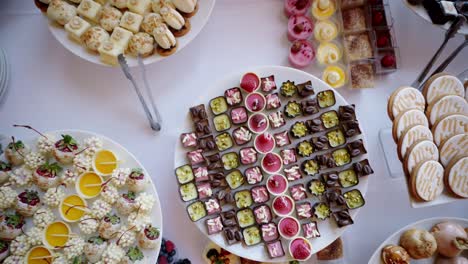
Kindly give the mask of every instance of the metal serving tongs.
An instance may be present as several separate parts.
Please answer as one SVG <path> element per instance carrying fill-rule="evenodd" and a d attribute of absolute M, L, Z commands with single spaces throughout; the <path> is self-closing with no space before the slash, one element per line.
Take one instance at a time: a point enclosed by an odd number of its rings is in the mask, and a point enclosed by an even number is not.
<path fill-rule="evenodd" d="M 443 42 L 439 48 L 430 60 L 424 69 L 420 74 L 416 80 L 412 83 L 412 87 L 421 88 L 421 84 L 440 55 L 441 53 L 444 49 L 449 40 L 454 37 L 463 24 L 466 23 L 467 19 L 462 15 L 458 15 L 452 23 L 450 27 L 446 32 L 445 34 L 445 38 Z"/>
<path fill-rule="evenodd" d="M 154 118 L 136 82 L 130 72 L 130 70 L 126 60 L 123 54 L 119 54 L 118 57 L 118 61 L 127 79 L 129 79 L 133 86 L 141 103 L 149 122 L 151 128 L 155 131 L 161 131 L 161 126 L 162 120 L 159 112 L 155 104 L 152 92 L 149 85 L 146 74 L 146 70 L 140 55 L 137 56 L 138 63 L 141 70 L 145 88 L 147 93 L 154 113 Z"/>

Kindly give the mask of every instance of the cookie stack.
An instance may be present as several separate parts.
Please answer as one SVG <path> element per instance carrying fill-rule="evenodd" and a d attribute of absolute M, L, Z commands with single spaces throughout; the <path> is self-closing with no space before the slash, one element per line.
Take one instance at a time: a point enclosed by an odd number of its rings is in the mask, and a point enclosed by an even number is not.
<path fill-rule="evenodd" d="M 465 97 L 465 89 L 462 83 L 455 77 L 444 73 L 432 76 L 427 82 L 422 93 L 413 87 L 402 87 L 393 92 L 388 103 L 388 115 L 393 122 L 392 134 L 397 146 L 398 157 L 402 161 L 405 174 L 408 178 L 410 192 L 416 201 L 431 201 L 437 199 L 443 191 L 445 186 L 454 197 L 468 198 L 468 104 Z"/>

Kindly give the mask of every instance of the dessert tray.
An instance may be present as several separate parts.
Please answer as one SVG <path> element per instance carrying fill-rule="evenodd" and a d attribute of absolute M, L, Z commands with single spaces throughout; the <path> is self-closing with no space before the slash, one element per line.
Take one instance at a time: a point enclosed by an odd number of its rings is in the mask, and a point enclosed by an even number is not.
<path fill-rule="evenodd" d="M 139 64 L 135 55 L 140 54 L 145 65 L 157 62 L 179 51 L 191 42 L 201 31 L 207 22 L 215 5 L 215 0 L 178 0 L 173 2 L 165 0 L 124 1 L 120 0 L 76 0 L 72 1 L 54 0 L 35 0 L 37 4 L 49 19 L 49 29 L 52 34 L 63 46 L 74 54 L 90 62 L 103 65 L 117 65 L 117 56 L 124 52 L 129 66 L 135 66 Z"/>
<path fill-rule="evenodd" d="M 108 138 L 89 132 L 77 130 L 52 131 L 41 135 L 34 139 L 23 141 L 13 138 L 1 158 L 0 175 L 0 261 L 6 257 L 5 263 L 87 263 L 86 259 L 94 263 L 101 259 L 106 263 L 145 263 L 158 257 L 162 234 L 162 213 L 156 189 L 148 173 L 137 159 L 122 146 Z"/>
<path fill-rule="evenodd" d="M 436 24 L 433 23 L 428 13 L 425 9 L 422 4 L 417 5 L 413 5 L 408 2 L 408 0 L 402 0 L 405 5 L 417 15 L 425 20 L 430 23 L 442 28 L 446 30 L 448 30 L 450 26 L 450 22 L 446 22 L 446 23 L 440 25 Z M 468 35 L 468 24 L 465 23 L 458 31 L 458 34 L 464 35 Z"/>
<path fill-rule="evenodd" d="M 436 225 L 440 223 L 447 222 L 458 225 L 466 229 L 468 226 L 468 219 L 448 217 L 437 217 L 433 218 L 425 219 L 415 222 L 404 227 L 397 231 L 386 239 L 376 250 L 370 259 L 368 263 L 371 264 L 379 264 L 384 263 L 382 259 L 382 251 L 386 246 L 393 245 L 400 245 L 400 239 L 405 231 L 413 229 L 429 231 Z M 411 259 L 411 263 L 421 264 L 444 263 L 457 263 L 457 262 L 435 262 L 437 253 L 436 251 L 431 257 L 420 259 L 419 260 Z M 461 258 L 462 257 L 468 258 L 468 251 L 461 254 Z M 397 263 L 403 263 L 402 261 Z M 458 262 L 459 264 L 464 262 Z"/>
<path fill-rule="evenodd" d="M 394 142 L 397 146 L 396 151 L 405 175 L 412 206 L 417 207 L 422 207 L 463 200 L 468 198 L 468 147 L 468 104 L 464 85 L 457 77 L 444 73 L 433 75 L 426 83 L 422 92 L 414 88 L 405 86 L 394 91 L 388 101 L 388 114 L 393 123 L 391 132 Z"/>
<path fill-rule="evenodd" d="M 373 172 L 366 155 L 364 134 L 360 130 L 354 108 L 329 86 L 314 76 L 298 70 L 282 67 L 260 67 L 246 73 L 238 73 L 230 76 L 208 89 L 190 109 L 187 120 L 181 128 L 184 132 L 176 146 L 175 157 L 175 176 L 179 184 L 178 190 L 187 208 L 187 215 L 203 233 L 219 246 L 240 257 L 266 262 L 282 262 L 294 259 L 306 259 L 331 243 L 343 233 L 347 226 L 353 223 L 360 207 L 364 205 L 364 196 L 367 190 L 368 176 Z M 305 256 L 294 255 L 294 248 L 301 248 Z M 293 250 L 288 250 L 291 243 Z"/>
<path fill-rule="evenodd" d="M 322 72 L 321 79 L 334 88 L 339 88 L 345 86 L 352 88 L 370 88 L 375 87 L 376 80 L 379 75 L 395 72 L 400 66 L 399 51 L 393 28 L 393 18 L 387 1 L 383 0 L 344 0 L 340 1 L 334 0 L 311 1 L 293 0 L 284 0 L 284 13 L 288 18 L 287 31 L 288 39 L 292 42 L 289 52 L 289 63 L 296 68 L 303 68 L 316 60 L 316 65 Z"/>

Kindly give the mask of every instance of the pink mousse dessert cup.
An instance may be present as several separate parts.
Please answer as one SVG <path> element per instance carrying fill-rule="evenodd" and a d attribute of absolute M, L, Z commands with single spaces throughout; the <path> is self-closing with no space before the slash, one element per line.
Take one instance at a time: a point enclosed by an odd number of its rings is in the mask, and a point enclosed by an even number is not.
<path fill-rule="evenodd" d="M 264 110 L 266 106 L 266 100 L 264 96 L 262 94 L 258 93 L 254 92 L 256 93 L 251 93 L 246 96 L 245 101 L 245 107 L 251 112 L 260 112 Z"/>
<path fill-rule="evenodd" d="M 281 156 L 275 153 L 269 152 L 271 153 L 268 153 L 262 158 L 261 165 L 264 171 L 270 174 L 275 174 L 279 172 L 282 168 L 282 164 L 283 164 Z"/>
<path fill-rule="evenodd" d="M 255 91 L 260 87 L 261 81 L 260 77 L 256 74 L 252 72 L 248 72 L 243 75 L 240 81 L 240 87 L 245 91 L 248 93 L 251 93 Z"/>
<path fill-rule="evenodd" d="M 274 174 L 276 175 L 272 175 L 268 178 L 266 186 L 267 186 L 267 190 L 273 195 L 278 196 L 285 194 L 288 189 L 288 182 L 285 176 L 278 174 Z"/>
<path fill-rule="evenodd" d="M 266 132 L 264 133 L 259 135 L 255 138 L 254 145 L 255 148 L 259 153 L 264 154 L 271 152 L 276 147 L 276 143 L 274 137 L 270 133 Z"/>
<path fill-rule="evenodd" d="M 303 15 L 307 12 L 311 5 L 312 0 L 284 0 L 284 12 L 287 17 L 289 17 L 292 15 Z"/>
<path fill-rule="evenodd" d="M 278 230 L 281 236 L 286 239 L 290 240 L 298 236 L 301 230 L 299 221 L 296 218 L 289 216 L 281 219 L 278 224 Z"/>
<path fill-rule="evenodd" d="M 280 195 L 282 196 L 278 196 L 273 200 L 272 205 L 273 210 L 275 214 L 281 217 L 285 217 L 290 215 L 294 212 L 295 206 L 295 204 L 292 198 L 286 195 Z"/>
<path fill-rule="evenodd" d="M 248 120 L 248 127 L 250 130 L 251 131 L 256 134 L 260 134 L 266 131 L 269 127 L 269 123 L 268 119 L 266 115 L 262 113 L 255 113 L 250 116 Z"/>
<path fill-rule="evenodd" d="M 291 256 L 296 260 L 301 261 L 305 261 L 309 259 L 312 255 L 312 246 L 308 240 L 306 238 L 302 237 L 297 237 L 290 242 L 289 247 L 289 251 Z"/>
<path fill-rule="evenodd" d="M 302 15 L 294 15 L 289 18 L 287 27 L 288 33 L 288 40 L 292 42 L 296 40 L 308 40 L 313 33 L 314 29 L 314 24 L 310 18 L 306 16 Z"/>
<path fill-rule="evenodd" d="M 311 43 L 306 40 L 297 40 L 292 43 L 289 54 L 288 59 L 290 63 L 293 67 L 299 68 L 303 68 L 311 64 L 311 63 L 315 58 L 315 49 Z"/>

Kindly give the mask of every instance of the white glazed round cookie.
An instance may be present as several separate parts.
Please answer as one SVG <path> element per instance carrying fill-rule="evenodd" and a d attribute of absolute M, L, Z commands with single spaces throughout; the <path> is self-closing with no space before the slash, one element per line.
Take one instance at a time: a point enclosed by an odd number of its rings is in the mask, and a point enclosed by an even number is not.
<path fill-rule="evenodd" d="M 445 73 L 441 73 L 433 76 L 427 81 L 423 89 L 423 94 L 425 97 L 428 105 L 432 103 L 438 99 L 446 95 L 457 95 L 461 97 L 465 97 L 465 89 L 462 83 L 457 77 L 449 75 Z"/>
<path fill-rule="evenodd" d="M 446 140 L 451 137 L 455 135 L 464 133 L 468 133 L 468 116 L 461 114 L 453 114 L 455 115 L 450 115 L 443 117 L 437 122 L 433 125 L 432 131 L 434 138 L 434 142 L 439 146 Z"/>
<path fill-rule="evenodd" d="M 403 167 L 405 172 L 407 176 L 410 176 L 414 169 L 422 163 L 429 160 L 439 161 L 439 152 L 436 146 L 433 141 L 427 140 L 422 140 L 415 143 L 411 146 L 406 155 L 404 160 Z"/>
<path fill-rule="evenodd" d="M 442 192 L 444 188 L 444 169 L 442 165 L 438 162 L 433 160 L 429 160 L 422 163 L 412 171 L 410 180 L 411 188 L 412 195 L 419 200 L 426 201 L 431 201 L 437 198 Z"/>
<path fill-rule="evenodd" d="M 459 134 L 451 137 L 441 144 L 439 148 L 440 160 L 443 166 L 447 167 L 448 165 L 454 158 L 464 154 L 468 153 L 468 133 L 463 133 L 465 134 Z"/>
<path fill-rule="evenodd" d="M 420 91 L 412 87 L 405 86 L 399 88 L 392 93 L 389 99 L 387 107 L 387 111 L 390 118 L 393 121 L 400 113 L 410 109 L 418 109 L 424 112 L 425 106 L 425 99 Z"/>
<path fill-rule="evenodd" d="M 447 187 L 452 193 L 460 197 L 464 198 L 468 198 L 468 156 L 464 156 L 454 160 L 446 167 L 444 180 Z"/>
<path fill-rule="evenodd" d="M 422 125 L 428 127 L 429 127 L 429 124 L 427 118 L 423 112 L 421 110 L 417 109 L 411 109 L 401 113 L 397 116 L 393 122 L 392 131 L 392 135 L 395 142 L 397 143 L 399 138 L 400 138 L 405 130 L 415 125 Z"/>
<path fill-rule="evenodd" d="M 433 136 L 431 131 L 428 127 L 421 125 L 416 125 L 407 129 L 402 135 L 398 141 L 397 148 L 398 155 L 400 160 L 403 160 L 409 148 L 416 142 L 422 140 L 428 140 L 433 141 Z"/>
<path fill-rule="evenodd" d="M 429 105 L 426 111 L 427 116 L 431 125 L 434 125 L 440 118 L 449 114 L 463 114 L 468 115 L 468 103 L 464 98 L 457 95 L 448 95 L 440 98 Z"/>

